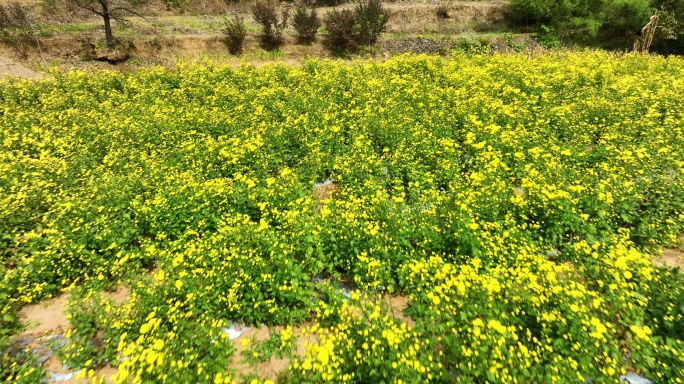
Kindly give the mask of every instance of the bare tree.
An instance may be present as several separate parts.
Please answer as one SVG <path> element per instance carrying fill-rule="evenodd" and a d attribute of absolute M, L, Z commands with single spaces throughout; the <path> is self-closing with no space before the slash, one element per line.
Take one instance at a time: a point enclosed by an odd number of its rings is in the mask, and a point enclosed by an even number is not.
<path fill-rule="evenodd" d="M 40 29 L 29 15 L 24 6 L 17 2 L 12 2 L 7 4 L 0 4 L 0 38 L 8 39 L 14 43 L 20 55 L 25 59 L 27 55 L 27 43 L 29 39 L 34 39 L 42 57 L 42 51 L 38 37 L 40 34 Z M 46 65 L 44 57 L 42 62 Z"/>
<path fill-rule="evenodd" d="M 111 19 L 121 24 L 124 24 L 128 22 L 126 16 L 134 15 L 143 17 L 134 10 L 131 3 L 127 0 L 73 0 L 78 6 L 91 12 L 99 16 L 103 19 L 105 31 L 105 38 L 107 46 L 110 49 L 114 48 L 115 44 L 115 40 L 113 34 L 111 24 Z"/>
<path fill-rule="evenodd" d="M 651 17 L 649 22 L 643 27 L 642 32 L 642 36 L 636 38 L 634 45 L 634 52 L 643 53 L 648 53 L 650 47 L 658 27 L 659 14 L 656 10 Z"/>

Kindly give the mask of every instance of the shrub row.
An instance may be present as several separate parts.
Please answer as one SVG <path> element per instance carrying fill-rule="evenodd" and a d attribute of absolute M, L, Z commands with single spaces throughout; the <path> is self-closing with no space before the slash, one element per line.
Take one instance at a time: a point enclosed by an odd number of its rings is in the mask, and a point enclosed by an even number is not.
<path fill-rule="evenodd" d="M 297 42 L 301 44 L 310 44 L 314 42 L 319 28 L 323 25 L 327 32 L 324 38 L 324 45 L 333 52 L 356 51 L 360 46 L 369 45 L 374 45 L 382 32 L 386 29 L 388 18 L 388 13 L 382 5 L 382 0 L 363 0 L 357 4 L 353 10 L 347 9 L 335 9 L 327 13 L 321 22 L 317 13 L 314 9 L 308 10 L 304 4 L 296 8 L 292 22 L 292 26 L 296 32 Z M 289 11 L 281 8 L 277 0 L 259 0 L 251 6 L 252 18 L 262 26 L 262 33 L 260 37 L 262 48 L 269 50 L 277 49 L 284 44 L 283 31 L 288 26 L 289 16 Z M 226 26 L 224 30 L 227 44 L 231 53 L 236 54 L 241 52 L 246 34 L 246 26 L 243 19 L 236 17 L 230 20 L 226 20 Z"/>

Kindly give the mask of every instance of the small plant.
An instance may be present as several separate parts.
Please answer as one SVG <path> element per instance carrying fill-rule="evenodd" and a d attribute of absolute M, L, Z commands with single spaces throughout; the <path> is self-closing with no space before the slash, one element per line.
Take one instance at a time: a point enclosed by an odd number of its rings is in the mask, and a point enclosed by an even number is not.
<path fill-rule="evenodd" d="M 4 382 L 17 382 L 22 379 L 25 382 L 39 382 L 44 375 L 44 371 L 41 367 L 37 365 L 36 357 L 31 352 L 29 348 L 19 340 L 14 340 L 11 338 L 13 334 L 21 330 L 21 325 L 16 315 L 17 305 L 11 302 L 7 294 L 0 292 L 0 348 L 3 352 L 0 356 L 0 380 Z M 7 271 L 3 265 L 0 265 L 0 272 L 4 275 Z"/>
<path fill-rule="evenodd" d="M 299 43 L 306 44 L 311 44 L 315 39 L 316 34 L 321 23 L 315 10 L 308 12 L 304 6 L 302 6 L 297 8 L 293 18 L 293 26 L 297 33 L 297 39 Z"/>
<path fill-rule="evenodd" d="M 251 341 L 247 341 L 247 338 L 243 343 L 243 347 L 250 346 L 242 351 L 243 361 L 248 363 L 252 366 L 262 362 L 266 362 L 275 357 L 279 359 L 294 357 L 293 331 L 292 327 L 287 327 L 279 332 L 269 329 L 270 334 L 269 338 L 261 341 L 253 337 Z"/>
<path fill-rule="evenodd" d="M 548 49 L 558 49 L 561 47 L 559 37 L 555 32 L 553 27 L 545 26 L 547 25 L 542 24 L 540 28 L 541 28 L 543 32 L 534 34 L 533 36 L 542 47 Z"/>
<path fill-rule="evenodd" d="M 225 19 L 225 25 L 224 32 L 226 36 L 225 42 L 229 49 L 230 53 L 234 55 L 242 53 L 243 44 L 247 33 L 246 27 L 243 18 L 235 16 L 231 19 Z"/>
<path fill-rule="evenodd" d="M 472 40 L 462 37 L 455 40 L 452 46 L 453 50 L 462 52 L 468 54 L 488 54 L 491 49 L 491 42 L 486 39 L 476 39 Z"/>
<path fill-rule="evenodd" d="M 511 33 L 506 33 L 504 36 L 506 44 L 516 52 L 521 52 L 525 50 L 526 48 L 525 44 L 517 43 L 515 40 L 515 36 Z"/>
<path fill-rule="evenodd" d="M 279 13 L 279 3 L 275 0 L 258 0 L 251 8 L 252 13 L 254 20 L 263 26 L 262 38 L 262 47 L 268 50 L 272 50 L 276 49 L 282 45 L 284 41 L 282 34 L 287 25 L 289 13 L 286 9 Z"/>
<path fill-rule="evenodd" d="M 436 9 L 435 13 L 438 18 L 441 19 L 450 19 L 449 8 L 446 4 L 440 4 Z"/>

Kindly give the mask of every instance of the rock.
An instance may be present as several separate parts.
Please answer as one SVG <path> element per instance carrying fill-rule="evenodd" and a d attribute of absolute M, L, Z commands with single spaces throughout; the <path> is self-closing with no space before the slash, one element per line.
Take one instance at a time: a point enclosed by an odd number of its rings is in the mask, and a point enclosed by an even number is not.
<path fill-rule="evenodd" d="M 653 382 L 639 375 L 634 372 L 628 372 L 627 374 L 620 377 L 620 382 L 621 384 L 625 383 L 634 384 L 653 384 Z"/>
<path fill-rule="evenodd" d="M 438 54 L 443 55 L 447 53 L 451 50 L 452 46 L 451 42 L 446 40 L 438 41 L 433 39 L 416 37 L 408 37 L 404 38 L 397 38 L 386 41 L 383 45 L 385 50 L 394 54 L 408 53 L 429 54 Z"/>

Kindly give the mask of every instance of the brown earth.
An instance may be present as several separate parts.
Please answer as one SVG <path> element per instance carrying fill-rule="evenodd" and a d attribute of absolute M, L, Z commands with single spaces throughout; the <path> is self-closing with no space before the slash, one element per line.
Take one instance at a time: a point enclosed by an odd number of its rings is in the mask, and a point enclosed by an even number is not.
<path fill-rule="evenodd" d="M 396 319 L 401 321 L 405 323 L 409 326 L 413 327 L 415 324 L 414 320 L 404 314 L 404 310 L 408 309 L 408 305 L 410 298 L 406 296 L 396 296 L 392 297 L 388 295 L 384 295 L 383 299 L 389 306 L 390 311 L 390 315 Z"/>
<path fill-rule="evenodd" d="M 27 329 L 19 335 L 20 337 L 33 336 L 39 336 L 60 334 L 70 327 L 66 314 L 66 307 L 68 299 L 68 295 L 64 294 L 63 295 L 34 304 L 24 306 L 19 313 L 19 317 L 21 321 L 28 323 Z"/>

